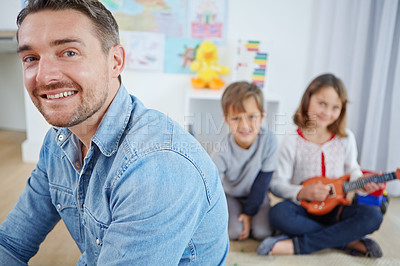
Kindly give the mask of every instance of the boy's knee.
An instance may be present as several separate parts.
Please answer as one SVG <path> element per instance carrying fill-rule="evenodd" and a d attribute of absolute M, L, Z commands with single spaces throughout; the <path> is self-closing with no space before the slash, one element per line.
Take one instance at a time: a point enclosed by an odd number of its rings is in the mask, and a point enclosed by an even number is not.
<path fill-rule="evenodd" d="M 240 232 L 235 232 L 229 231 L 228 233 L 230 241 L 231 240 L 238 240 L 239 236 L 240 236 Z"/>
<path fill-rule="evenodd" d="M 239 237 L 242 231 L 242 228 L 237 226 L 230 226 L 228 229 L 228 233 L 230 240 L 238 240 Z"/>
<path fill-rule="evenodd" d="M 268 237 L 272 235 L 272 229 L 270 228 L 253 228 L 252 230 L 252 234 L 253 238 L 254 238 L 258 240 L 263 240 Z"/>

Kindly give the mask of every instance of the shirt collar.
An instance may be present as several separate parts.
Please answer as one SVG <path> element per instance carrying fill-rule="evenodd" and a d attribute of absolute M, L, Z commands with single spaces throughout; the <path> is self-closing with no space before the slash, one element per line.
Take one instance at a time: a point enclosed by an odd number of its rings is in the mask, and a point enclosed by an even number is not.
<path fill-rule="evenodd" d="M 297 132 L 300 137 L 309 142 L 309 140 L 305 137 L 303 132 L 302 131 L 300 127 L 298 127 Z M 324 144 L 330 141 L 335 137 L 335 133 L 332 133 L 331 138 L 327 141 L 324 143 L 322 144 Z"/>
<path fill-rule="evenodd" d="M 117 150 L 120 139 L 125 129 L 130 118 L 133 104 L 132 99 L 122 83 L 119 89 L 102 120 L 92 140 L 99 148 L 102 153 L 106 156 L 111 156 Z M 64 145 L 67 140 L 72 141 L 71 137 L 72 133 L 68 128 L 58 127 L 53 127 L 57 135 L 56 139 L 57 143 L 60 147 Z"/>
<path fill-rule="evenodd" d="M 117 151 L 120 139 L 124 132 L 131 116 L 132 108 L 133 104 L 130 96 L 123 84 L 121 82 L 121 86 L 118 91 L 107 111 L 102 120 L 92 140 L 99 148 L 102 153 L 106 156 L 110 156 Z"/>

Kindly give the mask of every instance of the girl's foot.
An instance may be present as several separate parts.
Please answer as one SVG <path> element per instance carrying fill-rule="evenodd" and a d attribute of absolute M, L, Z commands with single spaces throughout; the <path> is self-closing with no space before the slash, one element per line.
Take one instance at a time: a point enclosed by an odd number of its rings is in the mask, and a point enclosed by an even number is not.
<path fill-rule="evenodd" d="M 362 239 L 351 242 L 348 246 L 348 248 L 359 253 L 363 254 L 363 255 L 368 257 L 379 258 L 383 256 L 382 250 L 381 249 L 377 242 L 376 243 L 373 239 L 367 238 L 362 238 Z M 354 254 L 357 255 L 361 255 L 359 254 Z"/>
<path fill-rule="evenodd" d="M 278 235 L 280 236 L 268 237 L 261 242 L 257 249 L 257 253 L 260 255 L 265 255 L 286 254 L 292 254 L 294 253 L 292 240 L 287 236 L 285 235 Z"/>

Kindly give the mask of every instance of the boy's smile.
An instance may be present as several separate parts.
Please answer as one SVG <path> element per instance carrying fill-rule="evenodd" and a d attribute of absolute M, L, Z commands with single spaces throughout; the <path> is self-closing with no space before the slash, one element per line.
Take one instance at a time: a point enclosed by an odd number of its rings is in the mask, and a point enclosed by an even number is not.
<path fill-rule="evenodd" d="M 228 114 L 225 119 L 232 133 L 236 143 L 243 149 L 248 149 L 254 142 L 260 130 L 261 125 L 264 115 L 259 109 L 256 101 L 253 97 L 249 97 L 243 101 L 243 106 L 246 111 L 241 113 L 235 112 L 231 106 L 228 109 Z"/>

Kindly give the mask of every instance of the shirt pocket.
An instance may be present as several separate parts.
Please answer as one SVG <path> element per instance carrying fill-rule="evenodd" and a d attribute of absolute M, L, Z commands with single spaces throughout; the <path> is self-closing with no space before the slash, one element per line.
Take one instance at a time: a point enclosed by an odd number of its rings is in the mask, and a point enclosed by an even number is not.
<path fill-rule="evenodd" d="M 104 236 L 109 226 L 100 222 L 90 213 L 88 209 L 85 208 L 83 218 L 83 224 L 85 228 L 86 235 L 85 239 L 86 243 L 87 252 L 90 257 L 98 257 L 103 243 Z"/>
<path fill-rule="evenodd" d="M 59 214 L 75 242 L 80 246 L 82 240 L 80 227 L 81 229 L 79 212 L 77 206 L 72 190 L 68 188 L 52 184 L 50 184 L 50 191 L 52 202 Z"/>

